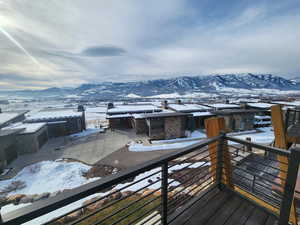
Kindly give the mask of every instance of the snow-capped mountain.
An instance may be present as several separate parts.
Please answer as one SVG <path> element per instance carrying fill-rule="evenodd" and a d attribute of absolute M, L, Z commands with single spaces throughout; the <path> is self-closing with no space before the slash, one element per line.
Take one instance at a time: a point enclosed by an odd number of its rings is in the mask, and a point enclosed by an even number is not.
<path fill-rule="evenodd" d="M 175 78 L 143 81 L 131 82 L 124 82 L 120 83 L 114 82 L 106 82 L 95 84 L 84 84 L 74 89 L 66 88 L 52 88 L 39 91 L 20 91 L 15 94 L 34 96 L 65 96 L 69 95 L 83 97 L 111 98 L 141 96 L 145 97 L 152 96 L 166 95 L 174 93 L 178 95 L 184 95 L 194 93 L 221 93 L 225 92 L 248 93 L 257 93 L 261 92 L 267 94 L 274 94 L 274 90 L 283 91 L 300 91 L 300 82 L 297 82 L 295 79 L 291 80 L 281 77 L 268 74 L 252 74 L 234 74 L 218 75 L 196 76 L 184 76 Z"/>

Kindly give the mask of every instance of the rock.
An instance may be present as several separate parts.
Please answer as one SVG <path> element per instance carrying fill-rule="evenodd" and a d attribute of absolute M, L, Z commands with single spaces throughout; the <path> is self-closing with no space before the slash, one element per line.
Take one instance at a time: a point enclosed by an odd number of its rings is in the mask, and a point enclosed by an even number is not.
<path fill-rule="evenodd" d="M 33 201 L 38 201 L 42 199 L 48 198 L 50 194 L 51 193 L 48 192 L 44 193 L 37 195 L 33 197 Z"/>
<path fill-rule="evenodd" d="M 20 200 L 21 199 L 26 196 L 23 194 L 15 194 L 17 195 L 12 195 L 8 197 L 7 201 L 10 203 L 18 204 L 18 203 Z"/>
<path fill-rule="evenodd" d="M 154 193 L 152 194 L 155 196 L 161 196 L 162 195 L 160 190 L 159 190 Z"/>
<path fill-rule="evenodd" d="M 109 195 L 109 199 L 112 200 L 117 200 L 122 198 L 122 193 L 119 191 L 116 192 L 116 193 Z"/>
<path fill-rule="evenodd" d="M 89 204 L 99 199 L 101 197 L 94 197 L 94 198 L 87 200 L 82 203 L 82 206 L 88 205 L 88 206 L 85 207 L 85 210 L 91 211 L 95 210 L 96 206 L 96 204 L 97 202 L 94 203 L 90 205 L 87 204 Z"/>
<path fill-rule="evenodd" d="M 151 193 L 155 190 L 149 189 L 147 190 L 142 193 L 142 197 L 149 196 L 150 196 L 155 193 Z"/>
<path fill-rule="evenodd" d="M 80 210 L 78 210 L 62 218 L 60 221 L 64 223 L 63 224 L 69 223 L 74 221 L 80 217 L 82 214 L 83 216 L 83 212 L 80 208 Z"/>
<path fill-rule="evenodd" d="M 20 199 L 19 204 L 23 204 L 33 202 L 33 196 L 32 195 L 28 195 Z"/>
<path fill-rule="evenodd" d="M 132 195 L 133 192 L 131 191 L 124 191 L 123 193 L 122 191 L 122 195 L 125 199 L 126 198 Z"/>

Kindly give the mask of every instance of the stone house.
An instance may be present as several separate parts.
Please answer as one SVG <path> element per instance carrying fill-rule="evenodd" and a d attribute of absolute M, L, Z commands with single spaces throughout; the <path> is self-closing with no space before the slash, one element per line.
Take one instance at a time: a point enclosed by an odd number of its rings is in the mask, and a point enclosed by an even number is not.
<path fill-rule="evenodd" d="M 45 123 L 19 123 L 15 124 L 12 124 L 11 126 L 3 128 L 3 130 L 19 129 L 23 130 L 17 134 L 16 135 L 16 140 L 15 144 L 17 151 L 18 155 L 20 155 L 28 153 L 33 153 L 39 151 L 39 150 L 48 140 L 48 133 L 47 124 Z"/>
<path fill-rule="evenodd" d="M 223 117 L 225 120 L 225 125 L 229 132 L 234 132 L 250 130 L 254 129 L 254 118 L 255 114 L 259 111 L 255 110 L 239 109 L 233 109 L 231 110 L 223 110 L 215 111 L 214 113 L 219 117 Z"/>
<path fill-rule="evenodd" d="M 45 123 L 49 124 L 49 131 L 48 133 L 49 137 L 55 137 L 73 134 L 76 133 L 81 132 L 86 129 L 84 128 L 86 127 L 85 120 L 85 112 L 83 111 L 78 111 L 71 109 L 57 109 L 53 110 L 47 110 L 40 111 L 35 114 L 28 116 L 24 122 L 27 123 Z"/>
<path fill-rule="evenodd" d="M 158 113 L 144 114 L 139 116 L 134 119 L 134 128 L 138 134 L 144 133 L 150 137 L 148 138 L 155 139 L 172 139 L 177 138 L 184 137 L 187 124 L 187 121 L 189 114 L 183 113 L 177 113 Z"/>

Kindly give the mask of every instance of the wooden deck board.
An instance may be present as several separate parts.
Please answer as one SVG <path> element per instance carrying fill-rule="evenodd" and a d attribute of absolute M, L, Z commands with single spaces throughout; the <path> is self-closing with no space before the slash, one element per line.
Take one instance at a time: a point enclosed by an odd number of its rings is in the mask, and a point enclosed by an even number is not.
<path fill-rule="evenodd" d="M 239 225 L 237 224 L 246 225 L 272 225 L 276 224 L 277 219 L 272 215 L 248 201 L 231 192 L 215 190 L 210 193 L 196 202 L 193 206 L 189 208 L 183 213 L 175 220 L 170 224 L 175 225 Z"/>
<path fill-rule="evenodd" d="M 209 225 L 220 224 L 224 224 L 236 211 L 241 205 L 243 201 L 242 199 L 237 196 L 231 196 L 229 200 L 228 198 L 228 203 L 226 203 L 217 211 L 215 215 L 218 215 L 210 218 L 208 222 L 205 224 Z"/>
<path fill-rule="evenodd" d="M 256 208 L 246 222 L 245 225 L 264 225 L 268 218 L 268 214 L 262 210 L 258 208 Z"/>
<path fill-rule="evenodd" d="M 253 205 L 246 201 L 243 201 L 242 204 L 234 214 L 228 219 L 224 225 L 228 225 L 243 224 L 245 223 L 255 209 L 255 208 Z"/>
<path fill-rule="evenodd" d="M 266 225 L 274 225 L 276 223 L 277 219 L 273 216 L 270 215 L 267 220 L 265 224 Z"/>

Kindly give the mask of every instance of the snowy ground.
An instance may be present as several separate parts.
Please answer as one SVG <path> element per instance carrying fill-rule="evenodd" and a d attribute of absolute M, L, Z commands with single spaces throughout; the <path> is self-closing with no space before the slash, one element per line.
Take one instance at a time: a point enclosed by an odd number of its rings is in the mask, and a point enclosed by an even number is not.
<path fill-rule="evenodd" d="M 26 184 L 30 184 L 28 188 L 17 193 L 40 193 L 45 190 L 50 191 L 61 190 L 65 188 L 73 188 L 91 181 L 91 179 L 88 180 L 82 177 L 82 172 L 86 171 L 89 167 L 78 163 L 52 162 L 47 161 L 41 164 L 43 165 L 37 164 L 27 168 L 20 172 L 17 177 L 20 179 L 26 179 L 29 181 L 29 176 L 33 176 L 33 180 Z M 137 191 L 149 184 L 149 180 L 156 182 L 149 186 L 150 189 L 157 189 L 161 187 L 161 172 L 161 168 L 156 168 L 139 175 L 131 182 L 117 185 L 117 186 L 113 188 L 118 190 L 124 188 L 122 191 Z M 58 217 L 78 208 L 82 206 L 83 202 L 92 198 L 109 194 L 109 191 L 104 193 L 100 193 L 94 194 L 50 213 L 29 222 L 25 223 L 25 225 L 35 225 L 44 223 L 54 218 Z M 169 169 L 170 172 L 182 169 L 186 167 L 193 168 L 197 168 L 203 165 L 210 165 L 209 162 L 198 162 L 194 163 L 184 163 L 173 166 Z M 30 205 L 31 203 L 26 204 L 12 205 L 12 204 L 5 206 L 1 209 L 1 213 L 5 214 L 14 210 Z M 168 182 L 175 186 L 179 185 L 179 183 L 172 179 L 168 179 Z M 138 183 L 131 186 L 125 187 L 134 182 Z M 139 182 L 137 182 L 146 177 L 147 178 Z M 1 187 L 4 183 L 0 183 Z"/>
<path fill-rule="evenodd" d="M 0 192 L 4 188 L 8 186 L 13 182 L 20 181 L 25 183 L 26 187 L 9 193 L 8 196 L 16 194 L 41 194 L 45 192 L 50 192 L 50 193 L 61 190 L 75 188 L 96 179 L 86 179 L 83 175 L 83 173 L 88 171 L 91 167 L 82 163 L 78 162 L 68 162 L 60 160 L 55 161 L 45 161 L 34 164 L 26 167 L 22 170 L 14 177 L 8 180 L 0 181 Z"/>
<path fill-rule="evenodd" d="M 77 133 L 70 135 L 70 137 L 75 139 L 78 138 L 86 137 L 93 134 L 98 133 L 104 132 L 104 129 L 102 128 L 88 128 L 82 132 Z"/>

